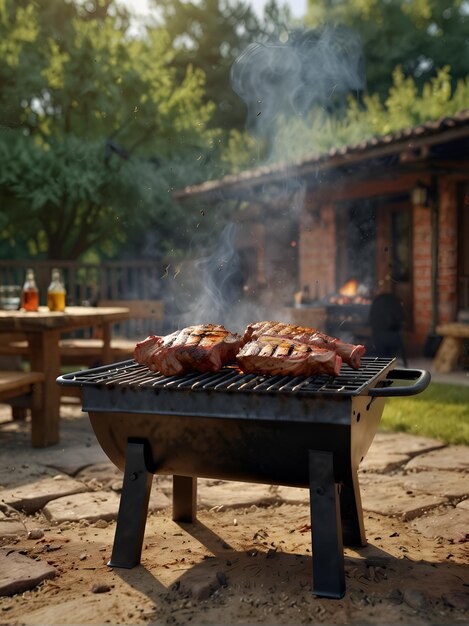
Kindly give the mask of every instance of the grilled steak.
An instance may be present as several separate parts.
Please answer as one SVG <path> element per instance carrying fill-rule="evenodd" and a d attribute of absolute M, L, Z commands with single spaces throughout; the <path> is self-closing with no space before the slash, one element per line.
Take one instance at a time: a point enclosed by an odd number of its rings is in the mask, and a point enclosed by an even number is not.
<path fill-rule="evenodd" d="M 252 340 L 260 338 L 263 335 L 268 335 L 281 337 L 305 344 L 312 347 L 335 351 L 341 358 L 346 363 L 356 369 L 360 367 L 361 358 L 365 353 L 365 347 L 362 345 L 356 345 L 344 343 L 339 339 L 331 337 L 313 328 L 303 327 L 290 324 L 272 321 L 266 321 L 250 324 L 247 328 L 243 337 L 243 344 Z"/>
<path fill-rule="evenodd" d="M 333 349 L 325 349 L 279 336 L 261 335 L 258 338 L 247 342 L 237 354 L 237 361 L 240 368 L 243 372 L 250 373 L 280 375 L 301 375 L 310 376 L 318 374 L 339 375 L 342 359 Z"/>
<path fill-rule="evenodd" d="M 150 336 L 141 342 L 137 343 L 134 350 L 134 357 L 136 361 L 154 371 L 158 371 L 167 376 L 186 373 L 190 371 L 211 372 L 217 372 L 225 365 L 234 361 L 241 344 L 241 337 L 228 331 L 221 325 L 206 324 L 190 326 L 166 336 Z"/>

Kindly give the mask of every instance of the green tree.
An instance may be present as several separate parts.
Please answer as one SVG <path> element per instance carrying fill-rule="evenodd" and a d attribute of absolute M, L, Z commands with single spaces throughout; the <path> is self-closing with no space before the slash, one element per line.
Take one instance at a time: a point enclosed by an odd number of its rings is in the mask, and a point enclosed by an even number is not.
<path fill-rule="evenodd" d="M 290 26 L 291 22 L 290 13 L 286 7 L 280 7 L 275 0 L 270 0 L 265 7 L 263 17 L 259 18 L 248 3 L 242 0 L 202 0 L 198 1 L 172 0 L 155 0 L 155 7 L 162 11 L 164 25 L 169 34 L 175 50 L 174 62 L 181 76 L 189 64 L 202 70 L 207 78 L 205 101 L 215 102 L 216 107 L 211 124 L 214 128 L 222 128 L 227 134 L 233 128 L 240 130 L 244 128 L 246 117 L 246 110 L 240 98 L 234 93 L 230 83 L 230 69 L 234 61 L 244 50 L 248 44 L 254 42 L 277 41 Z"/>
<path fill-rule="evenodd" d="M 364 94 L 362 103 L 358 103 L 356 98 L 350 97 L 347 112 L 340 117 L 327 114 L 323 108 L 313 108 L 307 116 L 281 117 L 277 120 L 276 135 L 270 159 L 275 162 L 283 162 L 323 154 L 331 149 L 356 143 L 372 137 L 415 126 L 443 116 L 451 115 L 466 108 L 469 101 L 469 76 L 454 83 L 449 67 L 444 67 L 419 90 L 414 79 L 405 75 L 399 66 L 393 73 L 391 87 L 384 101 L 376 94 Z M 223 158 L 236 172 L 260 163 L 258 146 L 250 139 L 251 143 L 243 140 L 242 136 L 235 136 L 226 149 Z"/>
<path fill-rule="evenodd" d="M 30 3 L 25 0 L 0 0 L 0 180 L 1 226 L 5 235 L 1 252 L 5 257 L 14 254 L 14 246 L 55 259 L 76 259 L 93 249 L 112 256 L 125 240 L 141 238 L 151 227 L 157 228 L 159 245 L 174 246 L 172 234 L 183 235 L 181 209 L 170 201 L 171 188 L 209 177 L 206 163 L 199 157 L 216 150 L 217 131 L 207 129 L 214 106 L 204 100 L 204 75 L 189 65 L 180 77 L 173 66 L 174 55 L 168 33 L 160 27 L 154 27 L 138 38 L 128 36 L 128 15 L 111 0 L 83 4 L 57 0 Z"/>
<path fill-rule="evenodd" d="M 356 128 L 356 132 L 364 138 L 387 133 L 414 126 L 446 116 L 450 116 L 468 107 L 469 99 L 469 75 L 464 79 L 459 79 L 453 88 L 454 83 L 449 67 L 443 67 L 428 81 L 419 90 L 413 78 L 405 76 L 401 68 L 397 67 L 393 73 L 393 84 L 390 89 L 387 97 L 383 103 L 377 94 L 364 96 L 364 106 L 360 107 L 355 100 L 351 98 L 344 128 Z"/>
<path fill-rule="evenodd" d="M 435 75 L 439 68 L 450 65 L 454 84 L 469 73 L 469 15 L 467 0 L 414 0 L 410 2 L 406 0 L 310 0 L 306 21 L 312 28 L 324 23 L 338 23 L 347 25 L 359 34 L 363 43 L 368 93 L 376 93 L 384 99 L 392 83 L 392 73 L 397 66 L 401 67 L 404 75 L 413 77 L 418 88 Z"/>

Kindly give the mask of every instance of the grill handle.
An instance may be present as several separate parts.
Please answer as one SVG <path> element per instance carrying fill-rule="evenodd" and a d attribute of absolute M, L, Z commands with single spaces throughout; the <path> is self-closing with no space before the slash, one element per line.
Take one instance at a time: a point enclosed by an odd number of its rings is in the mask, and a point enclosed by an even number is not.
<path fill-rule="evenodd" d="M 388 373 L 386 381 L 401 380 L 415 380 L 415 385 L 375 387 L 368 390 L 368 394 L 373 397 L 398 397 L 415 395 L 425 390 L 428 386 L 431 380 L 431 376 L 428 371 L 419 369 L 395 368 Z"/>

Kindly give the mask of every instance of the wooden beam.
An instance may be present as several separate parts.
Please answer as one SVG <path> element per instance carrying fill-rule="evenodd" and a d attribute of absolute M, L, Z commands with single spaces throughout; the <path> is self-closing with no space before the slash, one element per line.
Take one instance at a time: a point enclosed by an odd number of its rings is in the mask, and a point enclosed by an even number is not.
<path fill-rule="evenodd" d="M 423 176 L 416 172 L 412 172 L 407 174 L 401 174 L 398 178 L 394 179 L 386 178 L 356 181 L 337 181 L 324 184 L 317 190 L 312 189 L 308 191 L 308 195 L 309 199 L 313 200 L 314 204 L 328 202 L 339 202 L 367 198 L 394 195 L 405 192 L 409 192 L 418 180 L 420 180 L 425 183 L 429 182 L 429 177 Z"/>

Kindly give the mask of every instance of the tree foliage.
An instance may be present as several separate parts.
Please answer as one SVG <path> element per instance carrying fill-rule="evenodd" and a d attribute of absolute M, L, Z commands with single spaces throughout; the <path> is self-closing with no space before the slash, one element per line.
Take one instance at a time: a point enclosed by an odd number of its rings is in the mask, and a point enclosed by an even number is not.
<path fill-rule="evenodd" d="M 286 117 L 282 115 L 277 121 L 272 151 L 269 156 L 270 160 L 276 162 L 285 162 L 325 153 L 331 149 L 353 144 L 373 137 L 412 127 L 445 116 L 449 116 L 468 107 L 469 99 L 469 76 L 456 82 L 455 88 L 449 67 L 443 68 L 419 90 L 414 79 L 405 75 L 399 66 L 393 73 L 391 87 L 384 101 L 376 94 L 365 94 L 360 104 L 356 98 L 350 97 L 348 108 L 345 115 L 340 117 L 330 115 L 322 108 L 317 107 L 311 110 L 307 116 Z M 260 163 L 258 146 L 248 136 L 244 142 L 242 135 L 238 135 L 225 152 L 224 159 L 237 171 Z"/>
<path fill-rule="evenodd" d="M 452 78 L 455 83 L 469 74 L 469 10 L 467 0 L 399 0 L 309 0 L 307 19 L 308 25 L 314 27 L 324 23 L 338 23 L 347 25 L 360 35 L 363 44 L 366 66 L 367 92 L 379 94 L 384 99 L 392 84 L 392 74 L 396 67 L 400 66 L 404 75 L 413 77 L 419 89 L 441 68 L 450 65 L 452 72 Z"/>
<path fill-rule="evenodd" d="M 367 88 L 347 103 L 348 82 L 343 89 L 326 90 L 329 104 L 340 95 L 340 108 L 313 101 L 298 115 L 273 112 L 275 142 L 260 136 L 255 140 L 243 132 L 247 110 L 230 85 L 230 71 L 236 58 L 253 42 L 281 45 L 290 37 L 304 51 L 302 31 L 289 32 L 293 23 L 288 11 L 272 0 L 267 5 L 262 19 L 242 0 L 158 0 L 154 5 L 160 19 L 145 25 L 138 35 L 131 35 L 129 15 L 116 0 L 0 0 L 0 226 L 3 234 L 0 255 L 7 258 L 25 253 L 59 259 L 81 258 L 91 250 L 111 257 L 126 248 L 141 253 L 183 247 L 201 221 L 199 211 L 183 208 L 171 200 L 172 189 L 264 162 L 267 155 L 272 160 L 294 159 L 455 112 L 468 106 L 468 19 L 467 0 L 442 3 L 438 0 L 310 0 L 308 19 L 311 26 L 330 24 L 360 35 L 365 53 Z M 287 90 L 278 101 L 291 96 Z"/>
<path fill-rule="evenodd" d="M 2 255 L 12 256 L 15 246 L 28 247 L 29 252 L 57 259 L 76 259 L 94 247 L 111 256 L 125 240 L 141 237 L 153 225 L 159 233 L 159 244 L 175 245 L 173 235 L 182 236 L 180 208 L 169 200 L 171 188 L 209 177 L 206 162 L 199 157 L 215 150 L 217 132 L 208 128 L 214 105 L 204 100 L 205 77 L 199 69 L 189 67 L 179 76 L 173 66 L 174 55 L 169 34 L 160 26 L 147 31 L 144 37 L 134 38 L 128 36 L 129 16 L 111 0 L 83 4 L 58 0 L 30 3 L 25 0 L 0 0 L 0 194 L 2 225 L 5 235 Z"/>
<path fill-rule="evenodd" d="M 233 128 L 239 130 L 244 128 L 246 113 L 243 103 L 233 90 L 230 83 L 230 70 L 234 61 L 251 42 L 277 41 L 291 26 L 291 17 L 287 8 L 278 4 L 275 0 L 269 0 L 264 9 L 264 16 L 260 19 L 246 0 L 155 0 L 155 6 L 162 11 L 162 19 L 171 39 L 175 52 L 174 62 L 180 73 L 184 73 L 188 64 L 201 69 L 207 77 L 205 100 L 217 104 L 212 121 L 212 126 L 224 130 L 227 135 Z"/>
<path fill-rule="evenodd" d="M 342 98 L 337 108 L 337 93 L 347 92 L 347 64 L 345 59 L 342 74 L 333 71 L 334 87 L 324 102 L 316 104 L 312 98 L 310 110 L 304 115 L 285 107 L 276 118 L 268 139 L 269 149 L 263 153 L 258 144 L 250 146 L 247 135 L 232 135 L 223 158 L 237 171 L 266 161 L 288 161 L 325 152 L 332 148 L 361 141 L 375 135 L 381 135 L 457 112 L 469 106 L 469 29 L 469 4 L 463 0 L 455 0 L 444 3 L 438 0 L 310 0 L 306 23 L 313 27 L 312 34 L 346 28 L 343 32 L 359 37 L 363 51 L 365 82 L 359 89 L 348 88 L 348 98 Z M 315 66 L 325 75 L 333 67 L 334 45 Z M 284 89 L 278 96 L 272 93 L 272 100 L 278 102 L 285 97 Z M 289 89 L 286 94 L 296 93 L 297 89 Z M 311 91 L 317 88 L 311 84 Z"/>

